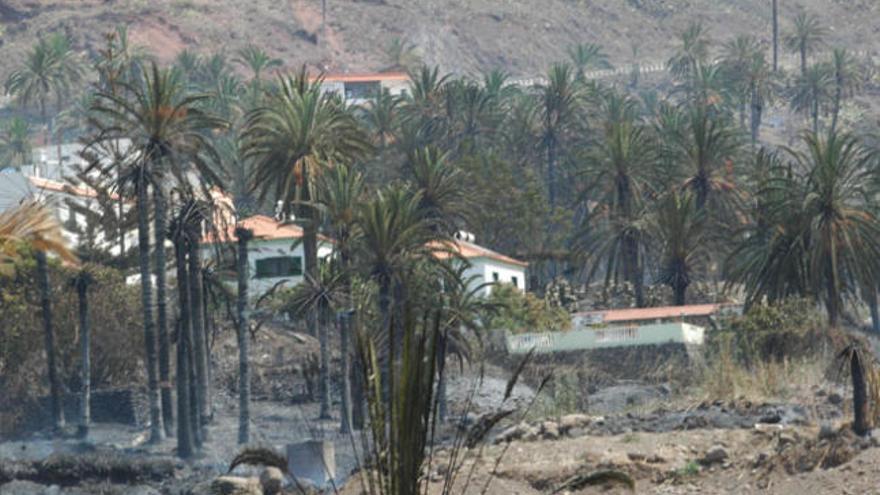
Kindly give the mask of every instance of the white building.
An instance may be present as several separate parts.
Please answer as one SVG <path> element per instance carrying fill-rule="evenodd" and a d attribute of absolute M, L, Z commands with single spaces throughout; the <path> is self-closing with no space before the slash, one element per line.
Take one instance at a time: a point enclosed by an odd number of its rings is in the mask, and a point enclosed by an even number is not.
<path fill-rule="evenodd" d="M 289 223 L 282 223 L 271 217 L 262 215 L 257 215 L 242 220 L 239 225 L 253 231 L 254 238 L 249 243 L 248 251 L 250 280 L 249 289 L 252 296 L 258 296 L 278 285 L 289 287 L 295 286 L 303 281 L 304 265 L 304 246 L 300 241 L 303 236 L 303 229 L 299 226 Z M 215 254 L 214 244 L 218 242 L 233 245 L 238 241 L 235 235 L 235 225 L 230 224 L 222 239 L 218 239 L 210 235 L 205 237 L 203 241 L 206 258 Z M 332 242 L 328 238 L 319 235 L 318 246 L 318 258 L 324 258 L 332 252 Z"/>
<path fill-rule="evenodd" d="M 401 72 L 388 72 L 386 73 L 363 73 L 341 74 L 328 74 L 323 76 L 322 83 L 322 90 L 326 92 L 334 92 L 344 97 L 349 104 L 364 104 L 386 89 L 391 95 L 397 96 L 405 93 L 408 89 L 410 80 L 408 74 Z"/>
<path fill-rule="evenodd" d="M 524 292 L 526 291 L 526 277 L 527 263 L 496 252 L 474 243 L 472 235 L 466 234 L 451 242 L 445 244 L 437 251 L 436 256 L 442 259 L 457 258 L 468 265 L 463 275 L 470 280 L 471 288 L 475 290 L 483 284 L 481 291 L 487 296 L 491 294 L 493 285 L 500 284 L 509 284 Z"/>

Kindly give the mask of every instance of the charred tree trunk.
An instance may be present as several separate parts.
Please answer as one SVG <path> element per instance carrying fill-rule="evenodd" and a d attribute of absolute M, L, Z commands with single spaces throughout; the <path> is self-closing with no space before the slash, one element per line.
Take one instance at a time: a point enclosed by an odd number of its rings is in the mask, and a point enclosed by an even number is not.
<path fill-rule="evenodd" d="M 189 358 L 190 336 L 191 332 L 189 312 L 190 308 L 188 276 L 185 241 L 179 238 L 175 243 L 176 265 L 179 306 L 179 320 L 177 326 L 177 448 L 179 457 L 186 459 L 193 455 L 195 448 L 192 428 L 191 407 L 192 398 L 190 392 L 191 387 L 189 373 L 192 365 Z"/>
<path fill-rule="evenodd" d="M 88 293 L 90 282 L 89 275 L 85 272 L 81 272 L 76 279 L 76 288 L 78 299 L 78 311 L 80 331 L 81 357 L 81 384 L 80 407 L 80 423 L 78 427 L 78 435 L 82 438 L 87 438 L 90 424 L 90 362 L 90 335 Z"/>
<path fill-rule="evenodd" d="M 860 436 L 864 436 L 868 434 L 870 430 L 868 415 L 868 404 L 866 367 L 863 359 L 862 352 L 856 348 L 850 349 L 850 362 L 851 376 L 853 388 L 853 410 L 854 414 L 853 431 Z"/>
<path fill-rule="evenodd" d="M 141 281 L 143 320 L 150 414 L 151 424 L 150 443 L 159 443 L 164 437 L 164 428 L 162 424 L 161 401 L 158 385 L 158 359 L 156 345 L 156 339 L 152 308 L 153 303 L 150 258 L 150 242 L 148 218 L 149 214 L 148 193 L 148 185 L 145 178 L 141 177 L 136 185 L 137 191 L 138 227 L 138 241 L 139 261 Z"/>
<path fill-rule="evenodd" d="M 778 0 L 772 0 L 772 32 L 773 54 L 773 71 L 778 72 L 778 43 L 779 39 L 778 20 Z"/>
<path fill-rule="evenodd" d="M 206 425 L 210 417 L 210 392 L 208 380 L 208 357 L 203 314 L 203 289 L 200 239 L 201 235 L 201 222 L 194 222 L 190 227 L 188 233 L 189 257 L 190 319 L 192 324 L 194 364 L 196 379 L 196 395 L 198 414 L 198 420 L 200 427 L 198 438 L 203 441 L 207 440 Z"/>
<path fill-rule="evenodd" d="M 337 314 L 337 326 L 340 337 L 340 353 L 341 357 L 340 374 L 342 382 L 340 409 L 340 433 L 345 434 L 351 432 L 353 423 L 352 412 L 351 370 L 350 361 L 350 354 L 351 350 L 350 339 L 351 324 L 350 326 L 351 312 L 341 312 Z"/>
<path fill-rule="evenodd" d="M 61 385 L 57 371 L 55 338 L 51 302 L 51 292 L 47 260 L 45 251 L 37 251 L 36 255 L 38 284 L 40 297 L 45 349 L 47 360 L 48 376 L 50 388 L 50 398 L 53 428 L 53 432 L 58 434 L 65 424 L 62 406 Z"/>
<path fill-rule="evenodd" d="M 237 315 L 237 335 L 239 351 L 239 429 L 238 440 L 239 444 L 246 444 L 250 442 L 249 428 L 250 416 L 250 391 L 249 344 L 248 335 L 250 318 L 250 312 L 248 307 L 249 297 L 249 271 L 248 244 L 253 234 L 251 230 L 237 227 L 235 234 L 238 240 L 237 272 L 238 282 Z"/>
<path fill-rule="evenodd" d="M 331 393 L 330 364 L 329 333 L 327 315 L 329 309 L 320 304 L 316 311 L 318 318 L 318 333 L 320 349 L 319 378 L 320 411 L 319 418 L 323 420 L 328 420 L 332 418 L 331 413 Z"/>
<path fill-rule="evenodd" d="M 168 332 L 166 266 L 166 254 L 165 247 L 167 215 L 167 203 L 161 186 L 157 185 L 153 190 L 154 202 L 154 217 L 155 265 L 157 324 L 159 378 L 161 391 L 161 402 L 163 421 L 166 435 L 172 436 L 173 415 L 170 376 L 170 348 Z"/>

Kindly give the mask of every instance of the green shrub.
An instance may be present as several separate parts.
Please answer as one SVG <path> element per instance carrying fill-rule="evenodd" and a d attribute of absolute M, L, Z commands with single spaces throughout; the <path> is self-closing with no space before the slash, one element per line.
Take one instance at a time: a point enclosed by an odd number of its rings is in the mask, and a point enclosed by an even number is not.
<path fill-rule="evenodd" d="M 490 330 L 505 330 L 515 333 L 547 331 L 558 331 L 570 329 L 571 317 L 565 309 L 553 306 L 546 301 L 530 293 L 524 293 L 510 285 L 500 285 L 493 288 L 488 300 L 488 306 L 492 308 L 491 312 L 486 317 L 486 328 Z"/>

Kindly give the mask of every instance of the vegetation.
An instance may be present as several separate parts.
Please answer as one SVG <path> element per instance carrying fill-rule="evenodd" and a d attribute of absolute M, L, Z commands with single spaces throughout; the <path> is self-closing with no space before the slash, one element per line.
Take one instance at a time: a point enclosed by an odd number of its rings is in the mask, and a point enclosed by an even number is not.
<path fill-rule="evenodd" d="M 647 89 L 637 80 L 590 80 L 590 71 L 612 66 L 600 45 L 580 44 L 569 49 L 570 62 L 554 63 L 539 84 L 525 87 L 498 70 L 477 78 L 455 77 L 419 63 L 415 46 L 399 39 L 388 50 L 389 67 L 410 72 L 409 90 L 399 95 L 381 89 L 358 105 L 324 89 L 322 76 L 304 68 L 292 75 L 270 73 L 281 64 L 255 45 L 234 54 L 181 52 L 172 65 L 162 66 L 129 40 L 123 28 L 110 35 L 89 70 L 62 35 L 39 42 L 5 86 L 23 108 L 37 107 L 40 125 L 51 127 L 50 111 L 66 115 L 64 129 L 86 142 L 91 165 L 70 182 L 91 186 L 107 214 L 91 227 L 105 239 L 120 239 L 118 253 L 88 251 L 100 265 L 114 264 L 140 280 L 139 316 L 120 323 L 129 339 L 132 324 L 142 325 L 144 375 L 149 393 L 152 442 L 175 433 L 180 457 L 191 458 L 208 438 L 212 416 L 209 321 L 217 309 L 205 294 L 215 285 L 226 302 L 239 342 L 239 443 L 250 441 L 248 341 L 256 295 L 248 293 L 247 217 L 259 212 L 303 228 L 304 283 L 277 295 L 319 340 L 321 418 L 332 417 L 333 341 L 344 342 L 343 380 L 353 379 L 351 405 L 343 399 L 343 424 L 358 426 L 356 409 L 367 403 L 366 448 L 375 464 L 364 476 L 371 492 L 409 495 L 421 489 L 421 471 L 438 418 L 445 417 L 445 366 L 449 357 L 471 358 L 487 330 L 566 330 L 571 320 L 567 310 L 542 298 L 545 287 L 603 282 L 605 290 L 620 283 L 634 287 L 636 306 L 647 306 L 646 287 L 666 285 L 673 295 L 665 304 L 685 305 L 697 282 L 744 292 L 750 315 L 718 334 L 726 339 L 717 359 L 771 362 L 781 344 L 755 330 L 789 319 L 791 308 L 775 306 L 795 296 L 803 307 L 820 303 L 833 330 L 868 305 L 880 329 L 876 298 L 880 253 L 878 149 L 863 129 L 850 129 L 840 116 L 843 102 L 864 87 L 864 72 L 846 51 L 836 50 L 827 62 L 820 53 L 826 32 L 818 18 L 801 15 L 784 43 L 801 57 L 801 72 L 790 78 L 770 67 L 761 44 L 745 36 L 718 47 L 702 24 L 688 26 L 667 66 L 673 84 Z M 0 253 L 23 285 L 7 283 L 0 296 L 18 298 L 22 287 L 39 290 L 52 394 L 57 403 L 68 362 L 55 371 L 56 329 L 62 347 L 70 324 L 51 316 L 67 309 L 54 287 L 53 270 L 60 270 L 46 250 L 73 261 L 48 213 L 36 205 L 0 215 Z M 531 293 L 494 283 L 487 298 L 453 248 L 460 231 L 473 232 L 481 244 L 529 262 Z M 92 278 L 76 277 L 83 338 L 101 336 L 111 309 L 95 307 L 109 286 L 119 290 L 115 298 L 132 296 L 98 266 Z M 809 117 L 810 127 L 789 147 L 778 149 L 762 141 L 761 128 L 767 107 L 777 99 Z M 31 121 L 24 112 L 3 129 L 0 151 L 14 168 L 27 162 Z M 237 286 L 213 284 L 207 258 L 236 271 Z M 125 221 L 136 220 L 137 263 L 125 259 Z M 34 357 L 24 326 L 8 337 Z M 332 238 L 333 252 L 319 260 L 319 238 Z M 851 356 L 853 375 L 865 381 L 861 358 Z M 22 275 L 34 260 L 38 275 Z M 3 309 L 24 312 L 22 302 Z"/>

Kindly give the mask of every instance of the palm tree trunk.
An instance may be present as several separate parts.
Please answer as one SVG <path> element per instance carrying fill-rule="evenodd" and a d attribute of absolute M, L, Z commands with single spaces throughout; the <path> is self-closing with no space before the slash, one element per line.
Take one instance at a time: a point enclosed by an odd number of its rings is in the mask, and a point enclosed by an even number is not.
<path fill-rule="evenodd" d="M 556 170 L 557 154 L 555 137 L 551 136 L 547 145 L 547 181 L 548 201 L 551 211 L 551 216 L 556 206 Z M 555 260 L 551 260 L 549 264 L 550 276 L 551 280 L 555 279 L 557 274 L 557 265 Z M 548 234 L 553 233 L 553 226 L 551 222 L 548 222 Z"/>
<path fill-rule="evenodd" d="M 239 352 L 239 429 L 238 440 L 239 444 L 246 444 L 250 442 L 249 430 L 250 416 L 250 375 L 248 355 L 249 339 L 248 341 L 249 321 L 248 294 L 249 274 L 248 243 L 253 235 L 252 231 L 244 228 L 238 228 L 235 232 L 238 242 L 237 272 L 238 280 L 237 319 L 238 324 L 237 333 Z"/>
<path fill-rule="evenodd" d="M 159 378 L 161 386 L 161 403 L 164 427 L 167 436 L 173 436 L 172 426 L 173 422 L 172 399 L 170 377 L 170 348 L 168 330 L 166 284 L 166 254 L 165 247 L 167 216 L 167 205 L 161 185 L 156 185 L 153 190 L 154 202 L 154 236 L 156 293 L 157 323 Z"/>
<path fill-rule="evenodd" d="M 362 372 L 363 366 L 359 350 L 361 347 L 358 343 L 358 338 L 361 333 L 360 328 L 360 322 L 356 312 L 352 317 L 350 329 L 354 337 L 353 360 L 350 373 L 352 384 L 352 427 L 356 430 L 361 430 L 364 428 L 366 415 L 365 406 L 366 402 L 364 377 Z"/>
<path fill-rule="evenodd" d="M 814 96 L 812 103 L 811 114 L 812 117 L 813 131 L 814 134 L 818 135 L 819 129 L 819 103 L 818 98 Z"/>
<path fill-rule="evenodd" d="M 47 260 L 45 251 L 37 251 L 35 255 L 37 263 L 37 274 L 41 305 L 41 310 L 44 333 L 44 341 L 47 358 L 48 376 L 50 387 L 50 397 L 53 432 L 58 433 L 63 428 L 65 423 L 64 419 L 61 392 L 61 384 L 58 376 L 56 358 L 55 340 L 51 302 L 50 285 Z"/>
<path fill-rule="evenodd" d="M 772 33 L 773 43 L 773 71 L 776 72 L 778 71 L 778 42 L 779 38 L 778 19 L 778 0 L 772 0 L 772 27 L 773 35 Z"/>
<path fill-rule="evenodd" d="M 867 303 L 871 314 L 872 328 L 872 332 L 880 334 L 880 309 L 878 309 L 877 291 L 877 287 L 873 287 L 869 294 Z"/>
<path fill-rule="evenodd" d="M 684 306 L 686 303 L 686 296 L 687 284 L 679 282 L 674 284 L 673 288 L 674 294 L 674 306 Z"/>
<path fill-rule="evenodd" d="M 175 247 L 179 310 L 179 316 L 177 338 L 177 444 L 178 456 L 184 459 L 191 457 L 194 452 L 194 443 L 192 426 L 189 372 L 191 365 L 189 358 L 189 348 L 191 344 L 191 331 L 189 313 L 190 308 L 189 299 L 189 289 L 185 242 L 182 238 L 175 241 Z"/>
<path fill-rule="evenodd" d="M 341 359 L 340 372 L 342 383 L 340 410 L 340 433 L 346 434 L 351 432 L 353 420 L 352 415 L 352 403 L 350 353 L 350 333 L 351 329 L 350 322 L 351 314 L 348 312 L 339 312 L 337 315 L 337 326 L 340 337 L 340 355 Z"/>
<path fill-rule="evenodd" d="M 839 298 L 834 275 L 833 270 L 829 268 L 829 280 L 826 281 L 826 286 L 827 296 L 826 307 L 828 314 L 829 324 L 832 328 L 836 328 L 837 326 L 839 314 Z"/>
<path fill-rule="evenodd" d="M 807 71 L 807 61 L 806 46 L 803 44 L 801 44 L 800 48 L 801 76 L 805 76 Z"/>
<path fill-rule="evenodd" d="M 84 438 L 88 436 L 90 421 L 90 334 L 88 297 L 88 282 L 82 274 L 81 277 L 77 282 L 78 310 L 80 329 L 81 359 L 81 375 L 80 420 L 78 431 L 80 438 Z"/>
<path fill-rule="evenodd" d="M 162 424 L 161 401 L 158 385 L 156 337 L 155 333 L 152 308 L 152 283 L 151 278 L 149 228 L 148 222 L 149 208 L 147 190 L 148 186 L 145 179 L 141 178 L 136 185 L 137 193 L 139 256 L 141 283 L 141 291 L 145 347 L 151 427 L 150 443 L 159 443 L 164 437 L 164 429 Z"/>
<path fill-rule="evenodd" d="M 199 436 L 202 441 L 207 441 L 206 425 L 210 417 L 210 393 L 208 379 L 208 361 L 202 305 L 204 304 L 203 297 L 203 292 L 200 239 L 201 235 L 201 222 L 194 222 L 189 228 L 189 266 L 190 300 L 191 307 L 190 316 L 192 327 L 196 381 L 196 398 L 198 406 L 198 418 L 200 426 Z"/>
<path fill-rule="evenodd" d="M 438 343 L 437 354 L 438 381 L 436 390 L 437 398 L 437 411 L 438 417 L 441 422 L 445 421 L 448 415 L 447 386 L 446 359 L 448 351 L 448 330 L 441 335 Z"/>
<path fill-rule="evenodd" d="M 842 94 L 842 83 L 839 78 L 837 78 L 835 88 L 835 92 L 832 113 L 832 121 L 830 131 L 832 134 L 836 131 L 841 104 Z"/>
<path fill-rule="evenodd" d="M 323 420 L 327 420 L 332 418 L 330 409 L 331 405 L 330 357 L 328 324 L 326 316 L 328 311 L 326 307 L 320 307 L 315 310 L 318 316 L 318 333 L 320 349 L 319 391 L 320 399 L 320 409 L 319 418 Z"/>
<path fill-rule="evenodd" d="M 870 430 L 868 422 L 868 407 L 867 382 L 866 371 L 864 366 L 862 352 L 858 349 L 851 349 L 850 358 L 851 377 L 853 388 L 853 411 L 854 415 L 853 430 L 858 436 L 866 436 Z"/>
<path fill-rule="evenodd" d="M 763 111 L 763 104 L 760 98 L 756 87 L 753 87 L 751 93 L 751 134 L 752 146 L 754 147 L 758 141 Z"/>

